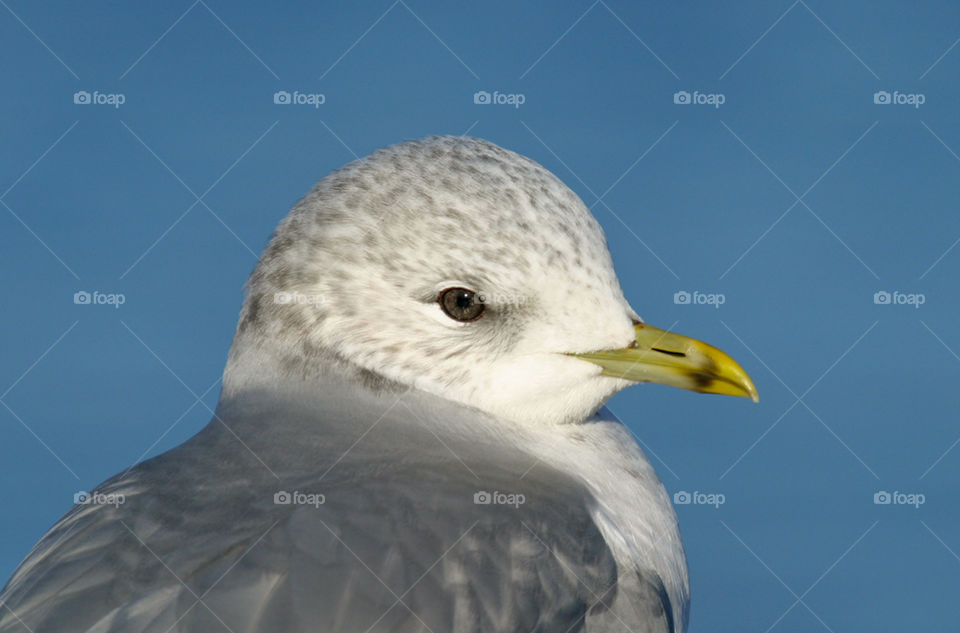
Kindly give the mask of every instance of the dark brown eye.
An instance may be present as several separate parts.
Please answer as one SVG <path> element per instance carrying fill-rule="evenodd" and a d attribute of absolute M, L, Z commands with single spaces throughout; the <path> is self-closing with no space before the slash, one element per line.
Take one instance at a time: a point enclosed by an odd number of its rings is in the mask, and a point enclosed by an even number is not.
<path fill-rule="evenodd" d="M 445 314 L 455 320 L 463 322 L 475 321 L 483 314 L 485 307 L 477 293 L 460 287 L 443 290 L 438 297 L 438 301 Z"/>

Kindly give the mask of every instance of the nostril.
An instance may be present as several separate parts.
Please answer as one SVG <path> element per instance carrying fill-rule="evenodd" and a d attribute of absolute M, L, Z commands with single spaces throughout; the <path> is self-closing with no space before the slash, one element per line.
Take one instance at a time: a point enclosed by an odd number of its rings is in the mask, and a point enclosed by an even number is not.
<path fill-rule="evenodd" d="M 683 352 L 672 351 L 654 347 L 650 350 L 662 353 L 672 356 L 677 357 L 684 357 L 687 355 Z"/>

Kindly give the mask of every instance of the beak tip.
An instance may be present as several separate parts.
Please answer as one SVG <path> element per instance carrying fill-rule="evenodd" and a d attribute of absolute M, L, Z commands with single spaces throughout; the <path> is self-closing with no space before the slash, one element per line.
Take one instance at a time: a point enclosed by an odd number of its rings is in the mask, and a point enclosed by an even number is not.
<path fill-rule="evenodd" d="M 753 382 L 746 373 L 741 369 L 739 370 L 742 374 L 740 385 L 744 392 L 743 396 L 751 399 L 753 403 L 759 403 L 759 394 L 757 389 Z"/>

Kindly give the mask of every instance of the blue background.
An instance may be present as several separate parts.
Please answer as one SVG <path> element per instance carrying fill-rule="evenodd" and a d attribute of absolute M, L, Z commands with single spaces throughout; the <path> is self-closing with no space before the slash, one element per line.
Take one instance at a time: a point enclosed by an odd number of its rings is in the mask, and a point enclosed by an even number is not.
<path fill-rule="evenodd" d="M 626 295 L 647 321 L 715 343 L 741 361 L 760 387 L 761 404 L 655 387 L 630 388 L 609 405 L 639 436 L 670 492 L 723 493 L 723 506 L 678 505 L 692 575 L 692 631 L 892 631 L 941 629 L 955 621 L 960 575 L 960 465 L 958 300 L 960 152 L 960 8 L 954 2 L 746 2 L 732 6 L 621 2 L 432 2 L 405 0 L 359 3 L 158 2 L 136 9 L 123 2 L 4 2 L 0 2 L 0 251 L 0 347 L 1 577 L 6 577 L 49 526 L 71 505 L 73 493 L 185 440 L 208 422 L 241 301 L 241 287 L 275 225 L 317 179 L 354 158 L 403 139 L 469 132 L 530 156 L 556 173 L 591 206 L 605 230 Z M 75 305 L 76 291 L 124 294 L 123 306 Z M 279 90 L 324 94 L 321 106 L 274 104 Z M 877 491 L 924 494 L 922 506 L 874 504 Z M 923 106 L 873 103 L 876 91 L 924 94 Z M 73 103 L 76 91 L 124 94 L 122 106 Z M 924 295 L 921 306 L 874 304 L 877 291 Z M 475 91 L 524 95 L 522 106 L 473 103 Z M 722 106 L 673 103 L 677 91 L 724 95 Z M 723 306 L 676 304 L 679 291 L 724 295 Z"/>

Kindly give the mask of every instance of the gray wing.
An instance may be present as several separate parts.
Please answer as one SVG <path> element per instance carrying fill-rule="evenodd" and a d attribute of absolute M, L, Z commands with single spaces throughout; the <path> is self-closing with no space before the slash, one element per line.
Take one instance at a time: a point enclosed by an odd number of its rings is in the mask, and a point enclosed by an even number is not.
<path fill-rule="evenodd" d="M 532 494 L 521 507 L 473 504 L 474 487 L 464 488 L 410 474 L 394 475 L 389 482 L 370 480 L 315 490 L 306 482 L 292 493 L 325 495 L 320 505 L 269 505 L 256 498 L 245 499 L 251 515 L 234 519 L 233 525 L 176 525 L 169 511 L 151 506 L 165 501 L 126 499 L 125 507 L 83 506 L 65 517 L 17 572 L 3 596 L 9 610 L 0 631 L 22 630 L 20 621 L 34 631 L 275 631 L 533 631 L 582 630 L 576 625 L 616 581 L 609 553 L 589 517 L 563 506 L 562 499 Z M 209 509 L 171 500 L 184 516 Z"/>
<path fill-rule="evenodd" d="M 0 632 L 27 631 L 118 632 L 407 632 L 452 633 L 503 631 L 673 631 L 670 606 L 656 576 L 619 569 L 590 514 L 591 500 L 577 481 L 541 464 L 520 478 L 514 462 L 490 462 L 484 451 L 456 446 L 466 462 L 447 451 L 417 451 L 417 460 L 405 459 L 400 438 L 383 433 L 359 446 L 329 472 L 334 455 L 320 456 L 320 466 L 304 467 L 318 450 L 298 434 L 303 450 L 287 449 L 288 465 L 273 476 L 250 477 L 263 469 L 231 439 L 207 429 L 199 438 L 104 484 L 97 492 L 125 496 L 123 505 L 87 505 L 74 507 L 37 545 L 0 594 Z M 496 499 L 506 503 L 484 503 L 478 492 L 524 495 Z M 253 435 L 244 438 L 263 455 L 269 449 Z M 212 467 L 210 453 L 231 456 Z M 204 479 L 191 476 L 202 469 Z"/>

